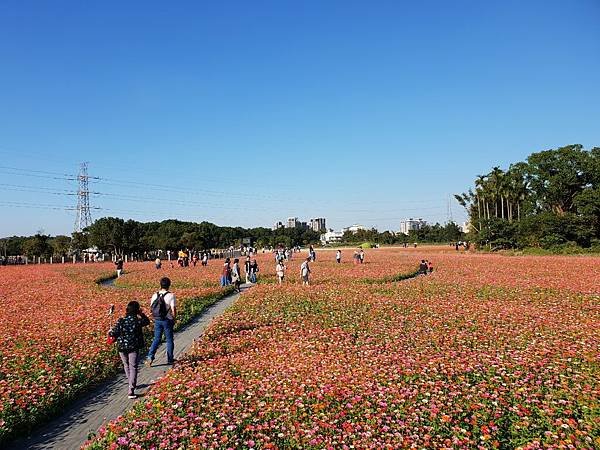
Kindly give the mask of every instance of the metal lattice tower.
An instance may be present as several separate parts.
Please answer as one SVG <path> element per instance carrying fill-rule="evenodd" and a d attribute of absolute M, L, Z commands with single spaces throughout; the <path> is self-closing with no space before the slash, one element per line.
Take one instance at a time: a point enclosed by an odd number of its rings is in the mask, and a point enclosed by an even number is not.
<path fill-rule="evenodd" d="M 453 218 L 451 202 L 451 198 L 450 194 L 448 194 L 447 201 L 447 222 L 453 222 Z"/>
<path fill-rule="evenodd" d="M 87 162 L 85 162 L 80 164 L 80 171 L 78 177 L 78 184 L 77 199 L 78 197 L 77 210 L 74 231 L 80 233 L 83 229 L 92 224 L 91 211 L 89 198 L 90 194 L 89 189 L 89 178 L 87 170 Z"/>

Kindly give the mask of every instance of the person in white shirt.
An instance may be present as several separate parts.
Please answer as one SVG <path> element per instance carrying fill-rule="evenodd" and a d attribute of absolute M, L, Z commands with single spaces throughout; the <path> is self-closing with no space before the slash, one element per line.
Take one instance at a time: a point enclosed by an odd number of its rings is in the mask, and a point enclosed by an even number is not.
<path fill-rule="evenodd" d="M 336 253 L 336 261 L 338 264 L 341 263 L 341 251 L 338 249 Z"/>
<path fill-rule="evenodd" d="M 281 285 L 283 281 L 285 273 L 286 268 L 282 261 L 278 261 L 277 265 L 276 266 L 276 272 L 278 279 L 279 284 Z"/>
<path fill-rule="evenodd" d="M 174 364 L 174 341 L 173 330 L 177 313 L 175 296 L 169 289 L 172 281 L 167 277 L 163 277 L 160 281 L 160 290 L 152 295 L 150 306 L 154 321 L 154 338 L 147 355 L 146 364 L 151 365 L 161 341 L 164 332 L 166 342 L 167 364 Z"/>

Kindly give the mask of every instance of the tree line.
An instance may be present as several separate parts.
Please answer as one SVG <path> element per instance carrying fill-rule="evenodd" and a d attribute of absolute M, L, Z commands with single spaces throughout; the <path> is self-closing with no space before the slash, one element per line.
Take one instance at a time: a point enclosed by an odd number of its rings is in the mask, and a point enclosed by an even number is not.
<path fill-rule="evenodd" d="M 465 235 L 457 224 L 451 221 L 444 225 L 437 223 L 430 225 L 428 224 L 421 227 L 417 230 L 410 230 L 408 235 L 400 233 L 393 233 L 389 231 L 380 232 L 374 228 L 367 230 L 359 230 L 355 232 L 346 231 L 342 238 L 342 243 L 348 244 L 352 244 L 368 242 L 388 245 L 410 243 L 453 243 L 465 240 Z"/>
<path fill-rule="evenodd" d="M 239 247 L 248 239 L 254 247 L 266 247 L 283 245 L 288 247 L 318 243 L 321 234 L 308 229 L 288 228 L 273 230 L 262 227 L 253 228 L 231 227 L 223 227 L 207 222 L 198 223 L 175 220 L 167 220 L 160 222 L 141 222 L 113 217 L 105 217 L 98 220 L 81 232 L 76 232 L 69 236 L 60 236 L 52 237 L 41 232 L 33 236 L 25 237 L 14 236 L 0 239 L 0 255 L 24 255 L 30 257 L 70 256 L 90 248 L 97 248 L 100 252 L 115 255 L 134 254 L 138 255 L 159 250 L 169 250 L 192 249 L 197 251 L 227 248 L 231 246 Z"/>
<path fill-rule="evenodd" d="M 456 200 L 468 211 L 471 227 L 470 239 L 479 246 L 492 249 L 537 247 L 556 250 L 568 247 L 600 247 L 600 148 L 596 147 L 588 150 L 577 144 L 533 153 L 524 161 L 512 164 L 505 170 L 495 166 L 490 172 L 475 179 L 473 188 L 464 193 L 455 195 Z"/>

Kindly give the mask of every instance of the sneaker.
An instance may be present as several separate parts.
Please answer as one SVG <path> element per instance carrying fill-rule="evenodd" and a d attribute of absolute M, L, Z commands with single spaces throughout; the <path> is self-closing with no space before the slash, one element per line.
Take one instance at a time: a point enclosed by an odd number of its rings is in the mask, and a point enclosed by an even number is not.
<path fill-rule="evenodd" d="M 137 397 L 137 395 L 135 393 L 131 393 L 128 395 L 128 399 L 136 399 Z"/>
<path fill-rule="evenodd" d="M 144 361 L 145 366 L 149 366 L 148 367 L 152 366 L 153 360 L 152 358 L 146 358 L 145 363 Z"/>

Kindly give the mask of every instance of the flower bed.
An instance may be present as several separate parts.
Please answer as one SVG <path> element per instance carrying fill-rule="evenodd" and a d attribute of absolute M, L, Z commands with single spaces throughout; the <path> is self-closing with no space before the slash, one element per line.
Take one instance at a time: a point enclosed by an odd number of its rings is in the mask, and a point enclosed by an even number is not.
<path fill-rule="evenodd" d="M 429 448 L 590 448 L 600 446 L 600 430 L 599 297 L 581 273 L 545 287 L 546 274 L 566 272 L 573 263 L 572 258 L 531 258 L 525 266 L 517 264 L 522 258 L 486 257 L 427 252 L 436 269 L 433 274 L 399 282 L 386 281 L 386 276 L 414 270 L 416 253 L 380 249 L 368 253 L 368 264 L 355 268 L 347 259 L 340 267 L 322 256 L 313 266 L 313 287 L 302 287 L 293 276 L 283 287 L 267 283 L 245 293 L 227 313 L 217 320 L 178 367 L 167 375 L 131 411 L 100 430 L 96 439 L 85 446 L 92 449 L 159 448 Z M 380 279 L 377 283 L 362 283 L 369 277 Z M 599 259 L 585 262 L 598 266 Z"/>
<path fill-rule="evenodd" d="M 157 270 L 149 263 L 126 264 L 126 275 L 116 283 L 116 288 L 101 288 L 95 281 L 114 275 L 114 264 L 99 264 L 79 265 L 33 265 L 21 267 L 1 267 L 0 272 L 0 295 L 5 306 L 0 313 L 4 333 L 0 337 L 0 442 L 26 430 L 48 417 L 54 415 L 68 402 L 86 388 L 114 373 L 121 363 L 114 348 L 106 345 L 106 333 L 110 325 L 108 313 L 109 304 L 115 304 L 115 317 L 122 314 L 128 301 L 138 299 L 147 312 L 149 299 L 155 289 L 161 276 L 170 276 L 174 282 L 173 289 L 180 300 L 180 324 L 184 323 L 226 292 L 218 284 L 217 267 Z"/>

